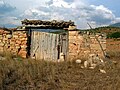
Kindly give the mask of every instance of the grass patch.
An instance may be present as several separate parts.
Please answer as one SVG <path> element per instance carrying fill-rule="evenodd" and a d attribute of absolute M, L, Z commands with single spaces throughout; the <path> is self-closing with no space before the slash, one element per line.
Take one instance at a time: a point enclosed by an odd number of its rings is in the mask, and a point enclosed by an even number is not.
<path fill-rule="evenodd" d="M 12 57 L 10 58 L 8 58 L 5 60 L 0 61 L 0 90 L 119 90 L 120 88 L 120 63 L 119 61 L 116 65 L 110 62 L 105 63 L 108 64 L 103 68 L 106 70 L 107 74 L 103 74 L 99 72 L 97 68 L 93 70 L 87 69 L 81 69 L 81 65 L 74 62 L 62 62 L 58 63 L 46 61 L 41 61 L 29 59 L 17 60 Z"/>
<path fill-rule="evenodd" d="M 114 51 L 111 50 L 107 52 L 107 54 L 110 58 L 114 58 L 119 59 L 120 57 L 120 51 L 116 51 L 112 50 Z"/>
<path fill-rule="evenodd" d="M 109 34 L 108 33 L 107 38 L 120 38 L 120 32 L 115 32 L 113 33 Z"/>

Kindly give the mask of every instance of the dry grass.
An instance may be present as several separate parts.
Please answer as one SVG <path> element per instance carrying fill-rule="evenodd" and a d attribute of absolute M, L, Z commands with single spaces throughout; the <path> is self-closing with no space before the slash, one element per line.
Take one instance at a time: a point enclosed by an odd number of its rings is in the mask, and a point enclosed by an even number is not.
<path fill-rule="evenodd" d="M 2 56 L 6 57 L 6 60 L 0 60 L 0 90 L 120 90 L 120 52 L 113 51 L 109 51 L 108 53 L 111 58 L 111 60 L 106 59 L 106 63 L 104 69 L 107 73 L 105 74 L 99 72 L 98 67 L 93 70 L 87 69 L 83 69 L 81 68 L 81 64 L 77 64 L 74 62 L 62 62 L 58 63 L 43 61 L 39 61 L 28 59 L 23 59 L 19 57 L 14 56 L 9 53 L 0 54 L 0 56 Z M 111 42 L 107 49 L 116 50 L 114 49 L 118 50 L 119 43 L 118 42 L 120 41 L 109 41 Z M 81 59 L 85 60 L 85 57 Z M 104 31 L 106 32 L 110 32 L 110 31 Z M 16 59 L 12 59 L 15 57 L 16 57 Z M 113 30 L 111 30 L 112 33 Z"/>
<path fill-rule="evenodd" d="M 117 59 L 118 58 L 119 60 L 120 56 L 120 50 L 116 51 L 114 50 L 110 50 L 107 52 L 108 56 L 112 59 L 116 59 L 115 58 Z"/>
<path fill-rule="evenodd" d="M 119 57 L 118 60 L 113 60 L 117 62 L 113 64 L 112 60 L 106 62 L 106 67 L 104 67 L 107 73 L 105 74 L 99 72 L 97 68 L 93 70 L 87 69 L 81 69 L 81 65 L 74 62 L 64 62 L 58 63 L 43 61 L 39 61 L 28 59 L 24 60 L 26 59 L 17 58 L 17 60 L 14 60 L 12 55 L 7 55 L 7 59 L 5 60 L 0 61 L 0 90 L 120 90 L 120 66 Z"/>

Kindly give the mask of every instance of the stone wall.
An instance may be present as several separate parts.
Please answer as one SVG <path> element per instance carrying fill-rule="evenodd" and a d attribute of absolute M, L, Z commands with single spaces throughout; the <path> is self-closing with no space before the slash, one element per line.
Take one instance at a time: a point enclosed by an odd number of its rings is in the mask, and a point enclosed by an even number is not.
<path fill-rule="evenodd" d="M 90 32 L 84 33 L 79 32 L 81 31 L 69 31 L 69 40 L 68 44 L 69 50 L 69 59 L 72 60 L 70 59 L 80 58 L 84 58 L 88 56 L 88 54 L 96 53 L 101 57 L 103 57 L 103 53 L 98 42 L 97 41 L 94 35 L 89 33 Z M 26 58 L 28 53 L 30 54 L 30 41 L 28 39 L 28 31 L 22 30 L 9 31 L 1 29 L 0 30 L 0 52 L 6 52 L 4 51 L 10 52 L 16 55 L 19 55 L 25 58 Z M 103 34 L 97 33 L 96 36 L 99 40 L 104 50 L 105 53 L 106 50 L 106 36 Z"/>
<path fill-rule="evenodd" d="M 79 31 L 69 31 L 69 59 L 81 58 L 85 58 L 89 55 L 87 54 L 93 54 L 91 53 L 98 54 L 100 57 L 104 57 L 104 55 L 98 42 L 96 39 L 94 34 L 90 34 L 89 32 L 85 32 L 83 33 Z M 100 42 L 103 48 L 104 52 L 106 51 L 106 35 L 104 34 L 97 33 L 96 36 Z"/>
<path fill-rule="evenodd" d="M 0 51 L 1 53 L 6 52 L 11 52 L 13 54 L 23 56 L 21 57 L 26 58 L 27 56 L 27 39 L 28 41 L 27 31 L 12 31 L 8 30 L 10 31 L 6 30 L 0 29 Z"/>

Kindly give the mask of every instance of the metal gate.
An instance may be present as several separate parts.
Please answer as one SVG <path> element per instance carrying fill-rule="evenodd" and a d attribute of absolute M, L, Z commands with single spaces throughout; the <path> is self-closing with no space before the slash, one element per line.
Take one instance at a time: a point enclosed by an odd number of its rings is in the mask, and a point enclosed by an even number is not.
<path fill-rule="evenodd" d="M 42 60 L 56 60 L 60 59 L 60 53 L 63 53 L 65 57 L 65 59 L 67 59 L 68 49 L 68 35 L 67 33 L 57 34 L 53 33 L 43 32 L 32 30 L 31 33 L 31 48 L 30 53 L 31 51 L 31 57 L 39 60 L 41 59 Z"/>

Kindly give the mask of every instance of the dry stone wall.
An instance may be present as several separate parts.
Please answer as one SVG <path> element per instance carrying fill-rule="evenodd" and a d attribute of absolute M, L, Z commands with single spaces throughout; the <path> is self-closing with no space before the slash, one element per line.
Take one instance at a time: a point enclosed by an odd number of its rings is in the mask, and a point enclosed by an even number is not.
<path fill-rule="evenodd" d="M 27 31 L 8 31 L 1 29 L 0 30 L 0 52 L 2 53 L 6 51 L 7 52 L 9 52 L 13 54 L 22 56 L 24 58 L 28 57 L 27 56 L 27 39 L 28 41 Z"/>
<path fill-rule="evenodd" d="M 79 32 L 81 31 L 73 31 L 69 30 L 69 37 L 68 44 L 69 50 L 68 48 L 69 52 L 68 50 L 69 56 L 70 61 L 71 59 L 80 58 L 88 57 L 88 54 L 93 54 L 91 53 L 97 54 L 101 57 L 103 57 L 103 53 L 98 42 L 93 34 L 88 33 L 90 32 L 84 33 Z M 16 55 L 19 55 L 25 58 L 26 58 L 28 53 L 30 54 L 30 50 L 29 49 L 31 48 L 29 44 L 30 44 L 30 41 L 28 39 L 28 31 L 22 30 L 8 31 L 1 29 L 0 30 L 0 52 L 6 52 L 4 51 L 10 52 Z M 99 40 L 103 48 L 104 52 L 106 51 L 106 35 L 98 33 L 97 32 L 96 36 Z"/>
<path fill-rule="evenodd" d="M 96 39 L 94 34 L 90 34 L 89 32 L 82 33 L 79 31 L 69 31 L 69 59 L 82 58 L 87 58 L 88 56 L 88 54 L 94 54 L 92 53 L 97 54 L 101 57 L 105 57 L 103 55 L 103 53 L 99 44 L 97 40 Z M 104 52 L 106 51 L 106 35 L 104 34 L 97 33 L 96 36 L 100 42 L 103 48 Z"/>

